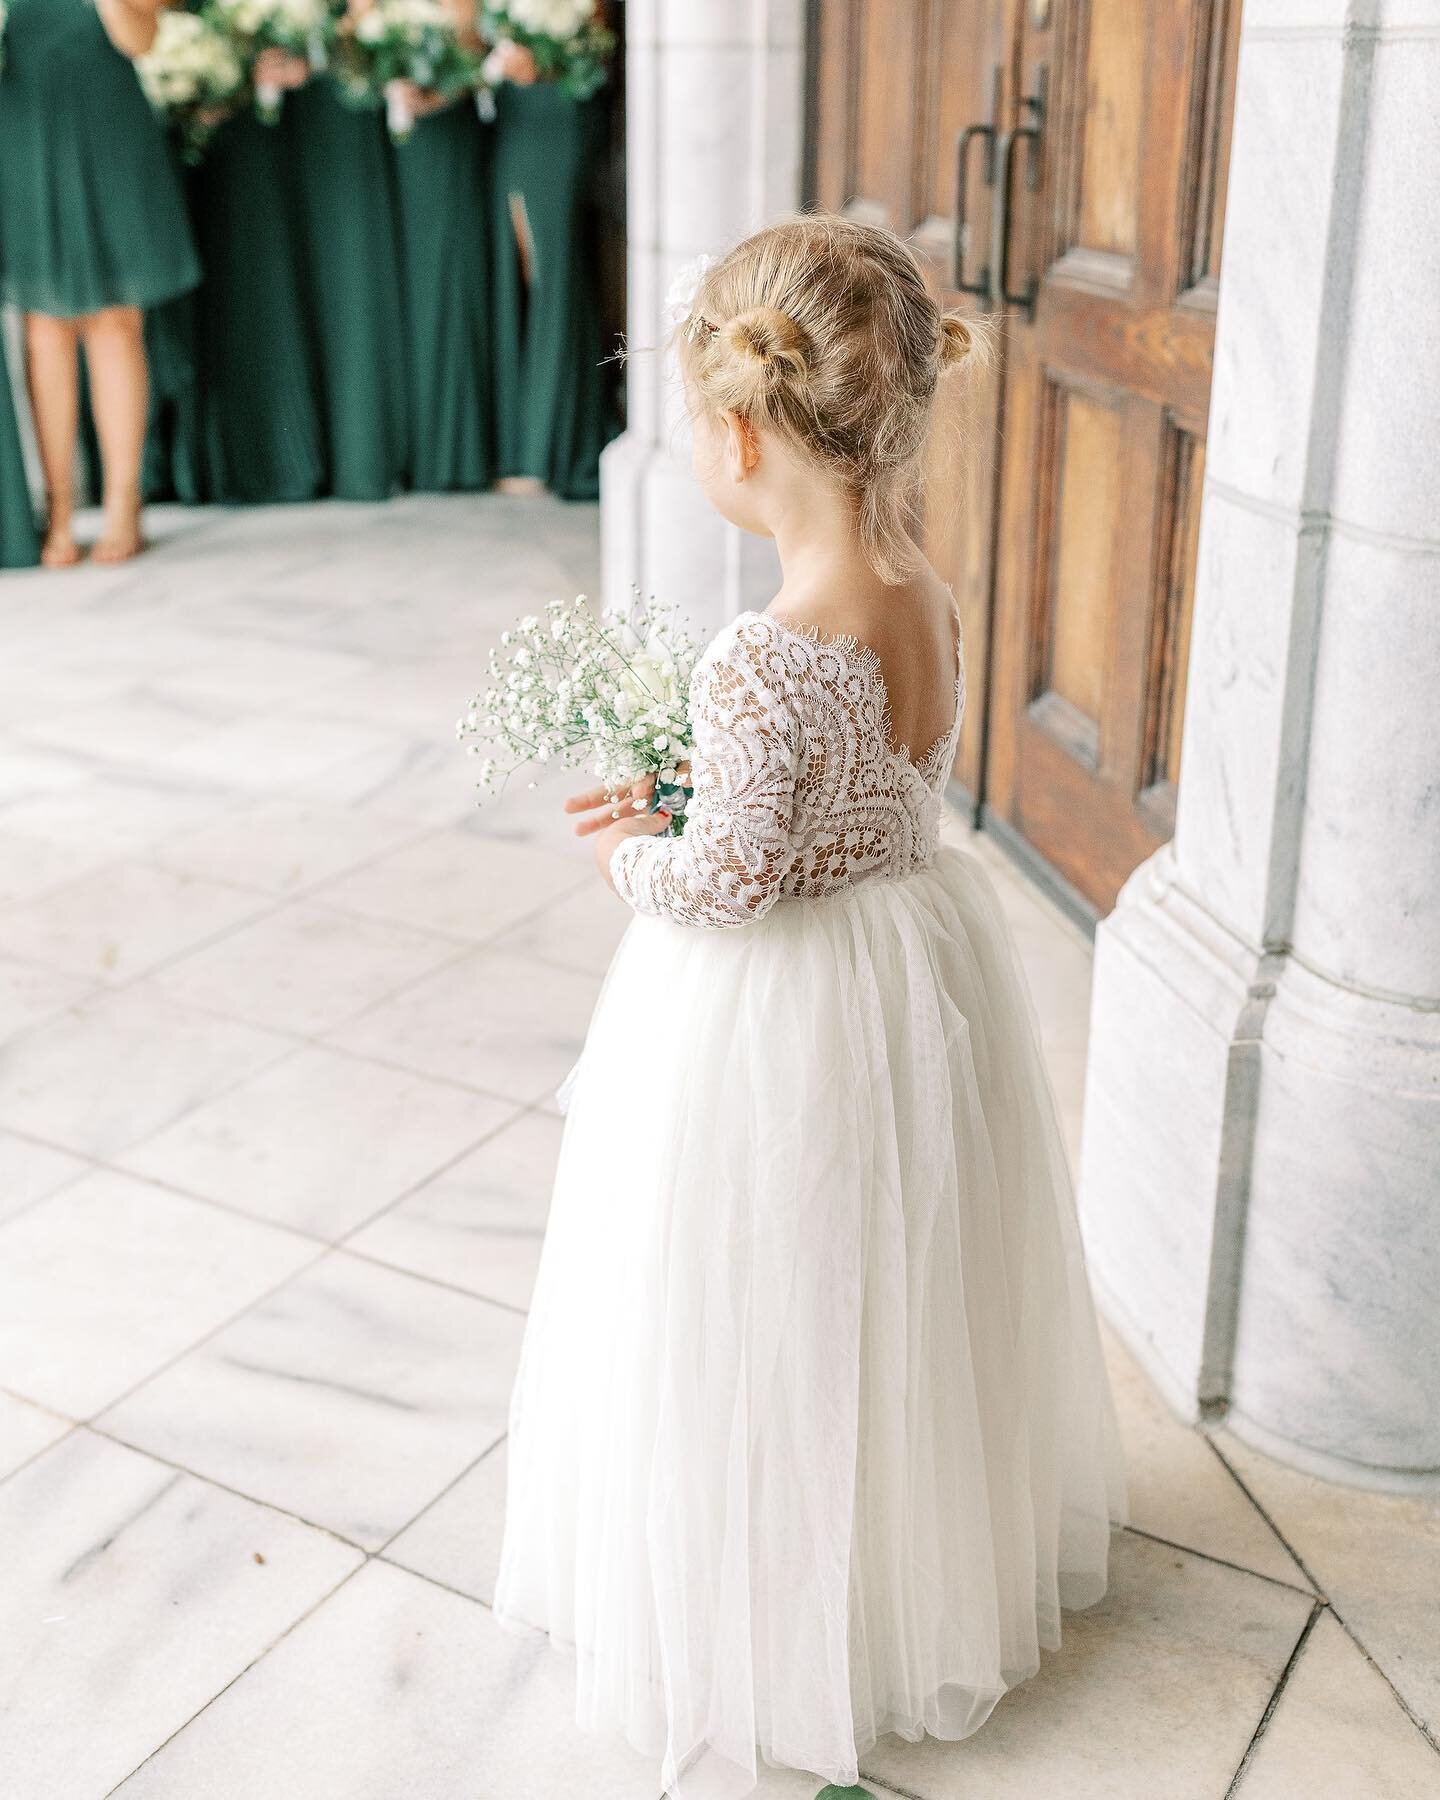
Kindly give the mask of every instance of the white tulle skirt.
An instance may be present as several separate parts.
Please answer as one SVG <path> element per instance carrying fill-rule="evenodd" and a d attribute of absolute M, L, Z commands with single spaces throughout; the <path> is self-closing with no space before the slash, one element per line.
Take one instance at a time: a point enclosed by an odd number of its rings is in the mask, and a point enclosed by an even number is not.
<path fill-rule="evenodd" d="M 755 1785 L 758 1756 L 844 1786 L 858 1781 L 858 1759 L 882 1733 L 961 1739 L 1060 1642 L 1061 1609 L 1088 1606 L 1104 1593 L 1111 1522 L 1125 1516 L 1122 1461 L 1059 1131 L 1030 1003 L 991 881 L 973 854 L 947 846 L 924 872 L 817 901 L 784 900 L 754 926 L 718 932 L 637 916 L 613 960 L 574 1076 L 552 1208 L 512 1401 L 507 1514 L 494 1611 L 508 1628 L 543 1631 L 576 1654 L 578 1723 L 662 1759 L 665 1790 L 683 1800 L 732 1800 Z"/>

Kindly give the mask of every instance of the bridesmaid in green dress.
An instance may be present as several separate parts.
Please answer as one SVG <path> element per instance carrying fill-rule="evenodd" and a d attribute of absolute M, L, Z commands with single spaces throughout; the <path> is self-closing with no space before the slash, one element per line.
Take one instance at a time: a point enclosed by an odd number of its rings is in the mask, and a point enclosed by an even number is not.
<path fill-rule="evenodd" d="M 599 453 L 612 432 L 597 305 L 598 268 L 588 234 L 583 184 L 601 149 L 602 116 L 598 100 L 576 101 L 551 82 L 521 85 L 513 78 L 497 89 L 492 202 L 495 380 L 499 475 L 542 484 L 562 498 L 593 499 L 599 494 Z"/>
<path fill-rule="evenodd" d="M 263 125 L 248 107 L 221 125 L 191 177 L 192 217 L 207 276 L 196 303 L 193 330 L 197 482 L 205 498 L 225 502 L 261 503 L 310 499 L 324 490 L 325 470 L 316 396 L 316 377 L 300 288 L 299 248 L 286 201 L 288 163 L 298 151 L 283 125 Z M 177 470 L 176 487 L 182 492 L 183 470 Z"/>
<path fill-rule="evenodd" d="M 406 370 L 395 179 L 383 114 L 345 105 L 329 75 L 311 76 L 300 59 L 276 59 L 293 65 L 288 78 L 305 81 L 286 100 L 279 130 L 287 146 L 281 178 L 296 240 L 329 492 L 338 497 L 361 500 L 385 499 L 402 484 L 408 460 Z"/>
<path fill-rule="evenodd" d="M 0 74 L 0 241 L 5 245 L 0 296 L 24 312 L 29 385 L 50 511 L 41 559 L 52 568 L 79 560 L 72 532 L 74 462 L 78 415 L 78 350 L 84 348 L 103 466 L 104 529 L 93 553 L 96 561 L 119 562 L 140 550 L 140 477 L 148 398 L 142 313 L 192 288 L 201 277 L 178 186 L 161 131 L 129 61 L 153 42 L 160 0 L 9 0 L 4 67 Z"/>
<path fill-rule="evenodd" d="M 483 229 L 489 140 L 469 96 L 450 101 L 405 84 L 415 128 L 394 150 L 406 309 L 410 438 L 410 486 L 420 491 L 472 491 L 488 487 L 493 477 L 493 410 L 490 338 L 489 248 Z"/>

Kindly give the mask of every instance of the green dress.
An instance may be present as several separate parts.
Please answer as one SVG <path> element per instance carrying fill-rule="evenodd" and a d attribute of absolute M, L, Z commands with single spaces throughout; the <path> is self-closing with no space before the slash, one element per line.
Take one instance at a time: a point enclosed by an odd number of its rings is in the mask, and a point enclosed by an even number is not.
<path fill-rule="evenodd" d="M 0 84 L 0 242 L 5 246 L 0 297 L 24 310 L 70 318 L 119 304 L 150 308 L 195 286 L 200 270 L 161 126 L 146 102 L 133 66 L 109 41 L 92 0 L 10 0 Z"/>
<path fill-rule="evenodd" d="M 194 372 L 197 481 L 204 498 L 216 501 L 257 503 L 308 500 L 324 490 L 326 478 L 314 356 L 307 326 L 295 222 L 287 201 L 287 167 L 301 148 L 281 123 L 265 126 L 248 108 L 223 124 L 189 181 L 192 216 L 207 279 L 195 297 L 190 337 Z"/>
<path fill-rule="evenodd" d="M 497 93 L 492 201 L 495 379 L 499 475 L 537 477 L 561 498 L 590 499 L 599 494 L 599 453 L 615 428 L 601 346 L 597 295 L 598 273 L 584 183 L 601 148 L 601 111 L 597 100 L 576 102 L 551 83 L 524 87 L 503 85 Z M 522 278 L 511 211 L 512 196 L 520 196 L 534 254 L 529 289 Z"/>
<path fill-rule="evenodd" d="M 328 493 L 361 501 L 387 498 L 403 481 L 407 462 L 407 385 L 394 169 L 382 113 L 345 106 L 330 78 L 321 76 L 286 97 L 278 131 L 285 133 L 284 185 L 299 254 L 300 286 L 309 341 Z"/>
<path fill-rule="evenodd" d="M 34 566 L 39 560 L 39 543 L 31 497 L 28 488 L 12 394 L 4 357 L 0 353 L 0 570 Z"/>
<path fill-rule="evenodd" d="M 394 148 L 405 304 L 409 402 L 410 486 L 421 491 L 477 490 L 489 486 L 493 471 L 493 413 L 490 336 L 489 249 L 484 226 L 489 135 L 467 98 L 418 121 L 409 139 Z"/>

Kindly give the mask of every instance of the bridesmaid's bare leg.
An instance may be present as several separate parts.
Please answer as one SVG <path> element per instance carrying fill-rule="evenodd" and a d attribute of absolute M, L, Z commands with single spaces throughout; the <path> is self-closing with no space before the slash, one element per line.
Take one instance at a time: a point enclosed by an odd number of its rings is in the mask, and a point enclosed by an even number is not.
<path fill-rule="evenodd" d="M 508 203 L 522 285 L 527 289 L 534 283 L 534 244 L 533 235 L 523 195 L 515 191 L 508 196 Z M 530 476 L 507 476 L 495 481 L 495 489 L 504 495 L 537 496 L 545 493 L 545 483 L 538 478 Z"/>
<path fill-rule="evenodd" d="M 80 322 L 103 470 L 104 527 L 92 553 L 96 563 L 115 563 L 136 555 L 141 550 L 141 467 L 148 409 L 148 375 L 143 336 L 143 315 L 138 307 L 111 307 L 87 316 Z"/>
<path fill-rule="evenodd" d="M 27 383 L 48 500 L 48 519 L 41 560 L 45 567 L 66 567 L 78 562 L 81 554 L 73 538 L 74 474 L 78 412 L 78 338 L 77 321 L 28 312 L 25 317 Z"/>

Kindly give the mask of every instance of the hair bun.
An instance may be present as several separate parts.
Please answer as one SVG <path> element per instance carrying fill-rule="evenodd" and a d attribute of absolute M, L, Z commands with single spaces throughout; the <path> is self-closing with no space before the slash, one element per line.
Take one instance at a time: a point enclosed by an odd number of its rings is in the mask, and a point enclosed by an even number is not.
<path fill-rule="evenodd" d="M 942 366 L 949 367 L 959 363 L 972 354 L 976 345 L 975 334 L 969 322 L 958 312 L 947 312 L 940 315 L 938 326 L 939 337 L 938 346 L 939 356 Z"/>
<path fill-rule="evenodd" d="M 762 304 L 739 314 L 722 327 L 722 333 L 729 348 L 742 365 L 751 365 L 755 374 L 767 384 L 776 384 L 787 378 L 802 379 L 808 370 L 810 345 L 808 335 L 795 321 L 775 307 Z"/>

